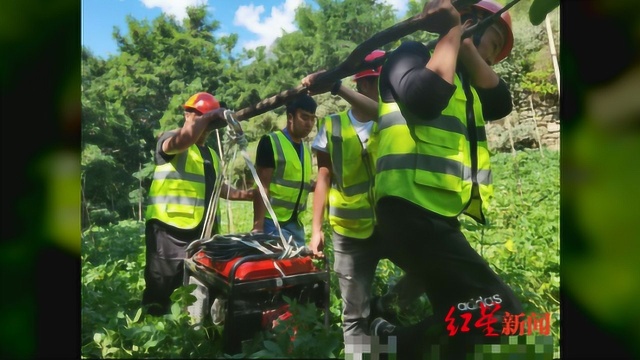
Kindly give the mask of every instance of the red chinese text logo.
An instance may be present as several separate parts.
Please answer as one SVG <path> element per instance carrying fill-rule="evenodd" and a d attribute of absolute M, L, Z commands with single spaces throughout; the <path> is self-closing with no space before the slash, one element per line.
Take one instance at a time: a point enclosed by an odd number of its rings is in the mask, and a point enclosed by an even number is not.
<path fill-rule="evenodd" d="M 447 325 L 446 327 L 450 336 L 454 336 L 459 332 L 470 332 L 470 324 L 479 329 L 481 328 L 485 336 L 500 336 L 493 327 L 498 321 L 493 314 L 500 309 L 500 304 L 496 304 L 489 308 L 480 302 L 480 317 L 474 322 L 472 322 L 472 313 L 468 312 L 460 314 L 462 321 L 460 325 L 456 325 L 456 318 L 452 316 L 456 308 L 452 306 L 445 318 Z M 512 314 L 506 311 L 502 319 L 502 330 L 501 334 L 506 336 L 515 335 L 531 335 L 535 333 L 542 335 L 549 335 L 550 331 L 550 313 L 540 315 L 533 313 L 525 318 L 525 314 Z"/>

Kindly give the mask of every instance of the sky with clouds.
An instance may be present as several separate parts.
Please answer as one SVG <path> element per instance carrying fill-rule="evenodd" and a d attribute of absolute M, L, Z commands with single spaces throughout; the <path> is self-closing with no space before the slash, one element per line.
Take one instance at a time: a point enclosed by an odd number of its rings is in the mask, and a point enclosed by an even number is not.
<path fill-rule="evenodd" d="M 295 10 L 303 3 L 314 5 L 313 0 L 82 0 L 82 44 L 87 47 L 97 56 L 106 57 L 110 54 L 115 55 L 117 48 L 112 37 L 113 26 L 117 26 L 123 34 L 127 31 L 125 16 L 130 15 L 139 20 L 146 19 L 150 21 L 162 13 L 175 16 L 179 20 L 186 18 L 186 6 L 206 5 L 212 17 L 220 22 L 220 28 L 216 35 L 220 36 L 225 34 L 234 33 L 239 34 L 239 48 L 253 49 L 259 46 L 268 46 L 285 31 L 291 32 L 297 29 L 294 23 Z M 409 0 L 379 0 L 394 6 L 400 19 L 404 17 Z"/>

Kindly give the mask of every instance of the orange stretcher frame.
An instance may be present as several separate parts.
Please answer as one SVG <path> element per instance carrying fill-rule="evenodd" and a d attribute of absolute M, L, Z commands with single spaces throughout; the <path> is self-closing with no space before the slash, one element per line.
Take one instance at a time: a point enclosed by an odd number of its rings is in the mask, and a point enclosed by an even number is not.
<path fill-rule="evenodd" d="M 234 301 L 254 292 L 267 291 L 276 291 L 298 287 L 313 286 L 322 286 L 322 298 L 315 302 L 324 306 L 324 324 L 327 329 L 329 325 L 329 281 L 330 277 L 327 258 L 323 259 L 324 269 L 315 266 L 310 256 L 302 256 L 285 259 L 276 259 L 281 254 L 263 254 L 243 256 L 227 261 L 214 261 L 201 249 L 184 260 L 185 270 L 185 279 L 192 275 L 206 285 L 209 289 L 213 289 L 227 299 L 227 305 L 224 325 L 222 333 L 224 350 L 233 353 L 240 351 L 240 343 L 230 335 L 236 333 L 240 329 L 234 329 L 235 324 L 234 317 L 235 312 Z"/>

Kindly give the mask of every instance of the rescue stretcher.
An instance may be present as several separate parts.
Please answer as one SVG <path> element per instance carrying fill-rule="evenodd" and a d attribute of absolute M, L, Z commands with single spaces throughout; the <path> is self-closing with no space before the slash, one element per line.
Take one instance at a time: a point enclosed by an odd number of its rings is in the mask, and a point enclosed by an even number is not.
<path fill-rule="evenodd" d="M 197 300 L 188 310 L 193 321 L 202 325 L 209 317 L 214 325 L 222 325 L 223 351 L 229 354 L 241 353 L 243 341 L 251 339 L 259 331 L 271 329 L 277 320 L 281 320 L 291 315 L 284 297 L 306 304 L 312 303 L 324 310 L 324 324 L 328 329 L 329 319 L 329 266 L 326 258 L 319 260 L 322 265 L 315 265 L 308 248 L 296 246 L 292 239 L 285 239 L 253 165 L 246 152 L 246 144 L 241 126 L 233 117 L 232 113 L 227 110 L 224 116 L 229 125 L 229 132 L 232 142 L 227 150 L 237 145 L 253 175 L 267 209 L 275 221 L 280 236 L 246 233 L 221 235 L 212 232 L 222 181 L 230 160 L 223 167 L 222 176 L 217 177 L 211 202 L 206 216 L 202 238 L 189 244 L 184 262 L 184 285 L 196 284 L 195 296 Z"/>
<path fill-rule="evenodd" d="M 222 340 L 225 353 L 233 354 L 241 352 L 243 341 L 250 340 L 257 332 L 272 329 L 275 320 L 289 317 L 288 304 L 284 301 L 284 296 L 304 304 L 312 303 L 324 311 L 324 324 L 328 328 L 329 316 L 329 272 L 327 259 L 320 260 L 321 265 L 316 265 L 308 252 L 302 251 L 297 255 L 285 258 L 279 252 L 243 255 L 227 259 L 215 259 L 211 255 L 217 241 L 234 237 L 259 243 L 265 239 L 280 239 L 274 236 L 259 235 L 259 241 L 253 234 L 234 234 L 230 235 L 217 235 L 206 241 L 196 241 L 189 247 L 187 257 L 184 262 L 185 268 L 185 284 L 197 284 L 196 294 L 200 294 L 200 299 L 190 312 L 203 319 L 210 318 L 214 325 L 222 325 Z"/>

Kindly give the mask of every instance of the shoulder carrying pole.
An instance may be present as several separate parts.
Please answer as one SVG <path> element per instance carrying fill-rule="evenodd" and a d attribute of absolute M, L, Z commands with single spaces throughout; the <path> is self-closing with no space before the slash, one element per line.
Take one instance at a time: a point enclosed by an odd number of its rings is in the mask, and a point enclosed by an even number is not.
<path fill-rule="evenodd" d="M 363 70 L 381 65 L 391 52 L 369 62 L 363 60 L 372 51 L 412 33 L 420 29 L 428 19 L 423 12 L 405 20 L 377 33 L 356 47 L 345 60 L 336 67 L 318 75 L 314 82 L 318 87 L 330 84 Z M 256 104 L 242 109 L 235 112 L 233 117 L 238 121 L 243 121 L 284 105 L 290 99 L 308 90 L 305 86 L 300 85 L 294 88 L 283 91 Z M 477 23 L 464 31 L 463 38 L 469 37 L 476 31 L 484 29 L 520 0 L 513 0 L 499 11 Z M 460 8 L 472 5 L 480 0 L 453 0 L 453 4 L 456 8 Z M 438 40 L 434 40 L 425 45 L 429 48 L 434 48 Z"/>
<path fill-rule="evenodd" d="M 357 46 L 344 61 L 336 67 L 318 75 L 315 82 L 318 86 L 332 83 L 343 78 L 354 74 L 361 70 L 371 67 L 372 63 L 365 62 L 364 58 L 372 51 L 412 33 L 420 29 L 426 20 L 425 16 L 422 12 L 416 15 L 377 33 Z M 252 117 L 259 115 L 283 105 L 290 99 L 306 91 L 306 87 L 300 85 L 292 89 L 283 91 L 254 105 L 238 110 L 234 115 L 235 119 L 239 121 L 246 120 Z M 453 5 L 457 7 L 463 7 L 477 3 L 480 0 L 453 0 Z"/>

